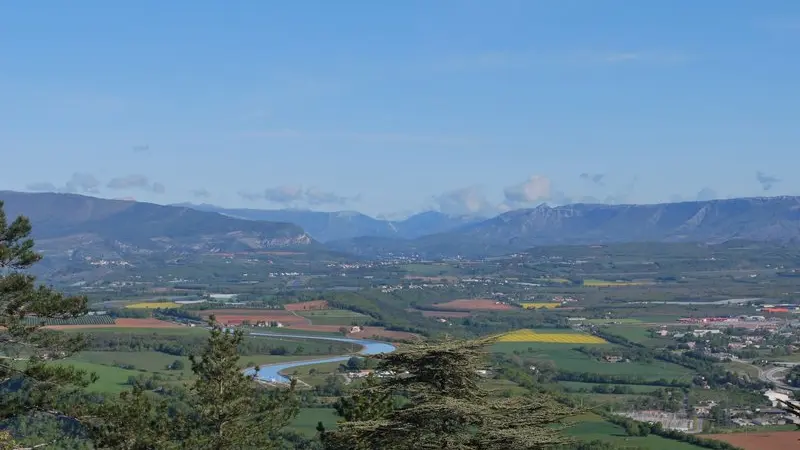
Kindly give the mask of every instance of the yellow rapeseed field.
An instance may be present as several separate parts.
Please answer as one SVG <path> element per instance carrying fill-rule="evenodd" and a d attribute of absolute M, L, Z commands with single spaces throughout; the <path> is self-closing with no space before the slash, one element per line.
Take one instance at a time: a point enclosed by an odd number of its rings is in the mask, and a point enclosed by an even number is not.
<path fill-rule="evenodd" d="M 578 344 L 601 344 L 608 343 L 603 339 L 592 335 L 580 333 L 540 333 L 530 330 L 525 329 L 511 332 L 502 335 L 498 338 L 498 342 L 528 342 L 551 343 Z"/>
<path fill-rule="evenodd" d="M 544 302 L 537 303 L 531 302 L 521 303 L 521 306 L 526 309 L 540 309 L 542 308 L 547 309 L 551 309 L 559 307 L 561 303 L 551 302 L 550 303 Z"/>
<path fill-rule="evenodd" d="M 169 308 L 177 308 L 181 306 L 174 302 L 142 302 L 138 303 L 131 304 L 126 306 L 126 308 L 137 309 L 153 309 L 160 308 L 164 309 Z"/>

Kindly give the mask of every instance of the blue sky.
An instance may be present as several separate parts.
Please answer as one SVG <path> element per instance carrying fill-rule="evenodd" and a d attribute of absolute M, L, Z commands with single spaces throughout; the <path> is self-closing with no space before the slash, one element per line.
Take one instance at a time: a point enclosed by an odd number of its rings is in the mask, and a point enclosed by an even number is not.
<path fill-rule="evenodd" d="M 0 144 L 4 169 L 1 189 L 66 191 L 165 203 L 187 201 L 256 208 L 301 207 L 328 210 L 355 209 L 378 216 L 438 208 L 451 212 L 493 212 L 536 204 L 586 201 L 651 203 L 679 199 L 766 195 L 800 194 L 800 178 L 793 176 L 800 159 L 800 2 L 727 0 L 651 2 L 573 0 L 345 2 L 317 1 L 159 1 L 115 2 L 80 0 L 73 2 L 12 2 L 0 8 Z"/>

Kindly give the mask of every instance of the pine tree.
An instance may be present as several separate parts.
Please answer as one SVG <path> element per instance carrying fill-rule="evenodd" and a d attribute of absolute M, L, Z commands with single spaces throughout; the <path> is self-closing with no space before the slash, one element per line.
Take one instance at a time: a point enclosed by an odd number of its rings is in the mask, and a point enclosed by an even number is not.
<path fill-rule="evenodd" d="M 57 394 L 68 387 L 84 387 L 94 380 L 85 372 L 70 367 L 48 364 L 52 360 L 64 358 L 81 349 L 84 341 L 80 335 L 70 336 L 41 328 L 41 324 L 48 318 L 67 318 L 85 314 L 87 302 L 85 297 L 75 296 L 69 297 L 47 286 L 37 285 L 35 277 L 25 272 L 43 257 L 34 251 L 34 242 L 30 237 L 32 227 L 28 218 L 21 216 L 9 223 L 0 200 L 0 418 L 7 418 L 30 413 L 61 414 L 54 409 Z M 42 322 L 32 325 L 26 324 L 25 318 L 38 317 Z"/>
<path fill-rule="evenodd" d="M 212 320 L 212 329 L 208 344 L 200 356 L 191 358 L 192 370 L 197 378 L 190 389 L 190 407 L 192 412 L 187 423 L 190 433 L 186 443 L 189 448 L 200 450 L 247 449 L 251 448 L 268 450 L 279 446 L 278 432 L 289 424 L 298 412 L 298 402 L 294 395 L 295 381 L 286 389 L 265 389 L 256 384 L 253 376 L 245 375 L 240 368 L 238 349 L 244 338 L 241 331 L 228 331 Z"/>
<path fill-rule="evenodd" d="M 514 449 L 528 450 L 548 448 L 570 442 L 561 434 L 559 425 L 562 419 L 574 414 L 574 410 L 543 396 L 531 397 L 493 398 L 483 386 L 477 370 L 484 368 L 487 340 L 467 341 L 446 340 L 438 343 L 416 343 L 394 353 L 378 355 L 378 372 L 390 374 L 378 384 L 357 389 L 353 395 L 377 400 L 401 394 L 409 400 L 406 404 L 367 418 L 362 414 L 353 421 L 339 423 L 338 430 L 321 432 L 323 444 L 329 450 L 473 449 L 477 450 Z"/>
<path fill-rule="evenodd" d="M 90 406 L 83 419 L 88 425 L 88 433 L 97 448 L 121 450 L 164 450 L 181 449 L 204 450 L 253 449 L 266 450 L 280 448 L 282 440 L 280 433 L 295 418 L 300 405 L 294 394 L 295 386 L 294 381 L 286 388 L 266 388 L 257 384 L 253 375 L 246 375 L 240 366 L 239 347 L 244 338 L 241 331 L 230 331 L 217 324 L 211 317 L 211 329 L 208 343 L 199 355 L 190 357 L 195 380 L 190 384 L 183 403 L 175 404 L 135 386 L 132 392 L 121 394 L 119 401 Z"/>
<path fill-rule="evenodd" d="M 97 449 L 129 450 L 170 450 L 183 448 L 181 442 L 186 436 L 186 427 L 185 416 L 181 411 L 171 410 L 166 399 L 158 399 L 150 395 L 139 385 L 135 385 L 131 391 L 121 393 L 117 400 L 88 406 L 81 419 L 86 433 Z"/>

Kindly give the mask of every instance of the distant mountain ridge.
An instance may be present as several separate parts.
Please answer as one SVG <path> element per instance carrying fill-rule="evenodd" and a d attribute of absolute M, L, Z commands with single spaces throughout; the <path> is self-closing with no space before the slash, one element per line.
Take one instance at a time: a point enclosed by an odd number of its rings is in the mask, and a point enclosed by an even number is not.
<path fill-rule="evenodd" d="M 454 216 L 435 211 L 428 211 L 416 214 L 406 219 L 394 221 L 377 219 L 355 211 L 324 212 L 286 209 L 276 210 L 244 209 L 224 208 L 207 204 L 180 203 L 175 205 L 203 211 L 220 213 L 228 216 L 251 220 L 261 220 L 294 223 L 301 227 L 315 239 L 323 243 L 333 241 L 362 237 L 372 237 L 406 239 L 412 239 L 431 234 L 446 232 L 464 226 L 476 223 L 484 219 L 467 216 Z"/>
<path fill-rule="evenodd" d="M 238 219 L 211 212 L 203 212 L 188 208 L 121 200 L 110 200 L 73 194 L 53 193 L 27 193 L 0 191 L 0 197 L 9 220 L 21 215 L 29 217 L 33 226 L 33 235 L 36 240 L 37 248 L 51 254 L 71 254 L 75 252 L 93 257 L 122 258 L 127 254 L 147 254 L 165 252 L 173 254 L 248 251 L 292 247 L 308 247 L 316 242 L 300 227 L 293 224 L 255 221 Z"/>
<path fill-rule="evenodd" d="M 9 218 L 22 214 L 31 218 L 38 247 L 54 254 L 119 256 L 124 254 L 238 252 L 293 247 L 338 251 L 366 257 L 414 253 L 428 257 L 461 255 L 475 257 L 513 252 L 538 246 L 632 242 L 693 242 L 713 244 L 735 240 L 800 244 L 800 197 L 784 196 L 639 205 L 577 204 L 552 207 L 546 205 L 510 211 L 487 220 L 449 216 L 436 212 L 425 212 L 401 221 L 378 220 L 356 212 L 315 212 L 311 211 L 227 209 L 209 205 L 167 206 L 120 200 L 109 200 L 71 194 L 0 192 Z"/>
<path fill-rule="evenodd" d="M 462 254 L 476 256 L 517 251 L 537 246 L 567 244 L 592 244 L 626 242 L 688 242 L 717 243 L 733 240 L 766 241 L 792 243 L 800 243 L 800 197 L 782 196 L 641 205 L 577 204 L 553 207 L 542 205 L 528 209 L 513 210 L 493 218 L 448 232 L 435 234 L 405 241 L 370 238 L 353 239 L 328 243 L 328 247 L 363 255 L 414 252 L 430 256 Z"/>

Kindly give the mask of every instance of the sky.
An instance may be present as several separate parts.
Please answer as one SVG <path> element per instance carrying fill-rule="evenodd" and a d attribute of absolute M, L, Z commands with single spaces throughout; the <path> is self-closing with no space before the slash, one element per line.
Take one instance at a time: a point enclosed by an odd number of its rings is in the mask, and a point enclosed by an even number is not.
<path fill-rule="evenodd" d="M 341 1 L 188 0 L 119 2 L 80 0 L 69 2 L 6 2 L 0 6 L 0 166 L 4 166 L 0 189 L 67 192 L 161 203 L 189 202 L 264 209 L 356 210 L 385 218 L 426 210 L 487 215 L 542 203 L 649 203 L 719 198 L 800 194 L 800 98 L 800 2 L 733 0 L 638 2 L 618 0 L 469 0 Z"/>

